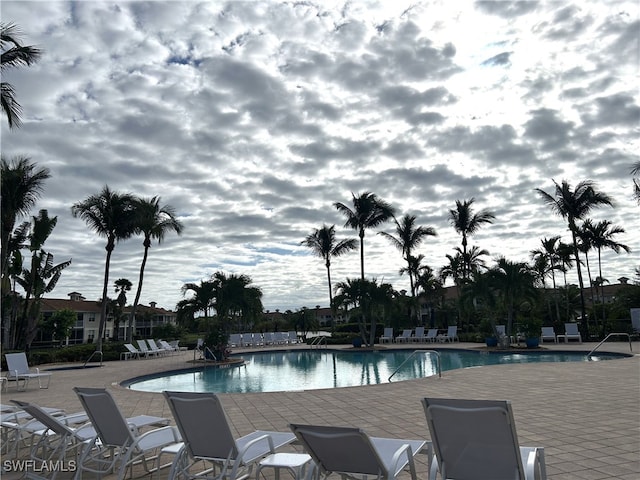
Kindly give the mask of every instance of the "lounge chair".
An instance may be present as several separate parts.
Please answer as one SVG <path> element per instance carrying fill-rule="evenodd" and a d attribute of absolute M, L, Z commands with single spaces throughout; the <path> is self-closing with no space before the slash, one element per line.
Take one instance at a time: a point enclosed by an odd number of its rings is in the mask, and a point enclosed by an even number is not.
<path fill-rule="evenodd" d="M 169 351 L 162 347 L 161 347 L 156 343 L 154 339 L 147 339 L 146 341 L 148 344 L 150 351 L 155 353 L 156 355 L 161 356 L 165 355 L 169 353 Z"/>
<path fill-rule="evenodd" d="M 146 358 L 153 356 L 157 357 L 158 356 L 157 352 L 152 351 L 148 346 L 146 341 L 144 340 L 146 339 L 138 339 L 137 342 L 140 353 L 142 355 Z"/>
<path fill-rule="evenodd" d="M 81 426 L 74 428 L 62 417 L 55 417 L 40 406 L 16 400 L 11 400 L 24 411 L 30 415 L 39 426 L 38 430 L 33 432 L 33 436 L 30 448 L 30 458 L 36 465 L 55 464 L 61 465 L 68 457 L 75 460 L 82 450 L 96 434 L 95 430 L 91 424 L 86 422 L 86 414 L 85 421 Z M 28 473 L 28 478 L 33 479 L 54 480 L 60 472 L 65 476 L 64 469 L 46 469 L 42 471 L 42 476 L 33 471 Z"/>
<path fill-rule="evenodd" d="M 51 373 L 41 373 L 37 367 L 34 372 L 30 370 L 25 352 L 5 354 L 8 371 L 6 379 L 11 380 L 15 380 L 16 384 L 16 389 L 19 391 L 23 391 L 27 389 L 30 380 L 34 378 L 38 380 L 38 385 L 40 389 L 45 389 L 49 387 L 51 377 Z M 43 386 L 42 380 L 46 378 L 46 384 Z M 20 384 L 22 381 L 22 388 Z"/>
<path fill-rule="evenodd" d="M 291 344 L 295 344 L 299 343 L 297 332 L 295 330 L 293 331 L 288 331 L 289 343 Z"/>
<path fill-rule="evenodd" d="M 243 347 L 242 336 L 240 333 L 234 333 L 229 335 L 229 340 L 228 342 L 229 346 L 234 347 Z"/>
<path fill-rule="evenodd" d="M 442 335 L 439 335 L 438 338 L 440 342 L 448 342 L 459 341 L 457 334 L 457 326 L 453 325 L 455 326 L 448 326 L 447 333 Z"/>
<path fill-rule="evenodd" d="M 139 359 L 141 354 L 144 355 L 143 353 L 132 344 L 128 343 L 123 344 L 127 350 L 126 352 L 121 352 L 120 356 L 120 360 Z"/>
<path fill-rule="evenodd" d="M 546 340 L 551 339 L 555 343 L 557 343 L 557 338 L 553 326 L 548 326 L 550 327 L 542 327 L 540 338 L 540 344 L 544 343 L 545 338 Z"/>
<path fill-rule="evenodd" d="M 569 340 L 573 339 L 578 341 L 578 343 L 582 343 L 581 335 L 578 329 L 578 323 L 565 323 L 565 334 L 556 336 L 559 343 L 560 339 L 564 339 L 565 343 L 569 343 Z"/>
<path fill-rule="evenodd" d="M 432 329 L 428 329 L 427 334 L 425 337 L 425 341 L 431 342 L 435 342 L 437 338 L 438 334 L 438 329 L 436 328 L 430 328 Z"/>
<path fill-rule="evenodd" d="M 405 342 L 409 342 L 411 338 L 412 334 L 412 329 L 404 329 L 401 335 L 400 335 L 395 338 L 395 342 L 398 343 Z"/>
<path fill-rule="evenodd" d="M 393 336 L 393 328 L 389 327 L 385 327 L 383 335 L 379 338 L 380 343 L 385 343 L 385 342 L 389 343 L 393 341 L 394 337 Z"/>
<path fill-rule="evenodd" d="M 169 354 L 175 354 L 179 352 L 179 347 L 176 345 L 172 345 L 166 341 L 164 340 L 160 340 L 157 342 L 159 347 L 163 349 Z"/>
<path fill-rule="evenodd" d="M 215 393 L 171 392 L 164 392 L 185 445 L 179 452 L 175 459 L 168 479 L 199 478 L 229 480 L 239 480 L 251 476 L 253 469 L 262 458 L 273 453 L 279 448 L 295 440 L 295 436 L 289 432 L 256 431 L 240 438 L 234 439 L 222 405 Z M 200 467 L 197 473 L 191 472 L 191 466 L 201 461 L 211 467 L 203 471 Z"/>
<path fill-rule="evenodd" d="M 306 452 L 310 454 L 316 465 L 320 478 L 324 479 L 332 473 L 340 474 L 344 478 L 363 478 L 370 474 L 379 480 L 386 480 L 395 479 L 408 466 L 410 474 L 412 480 L 416 480 L 414 457 L 424 447 L 427 442 L 423 440 L 412 440 L 370 437 L 362 430 L 357 428 L 291 424 L 290 427 L 304 448 Z"/>
<path fill-rule="evenodd" d="M 414 333 L 411 338 L 411 341 L 421 343 L 426 341 L 425 333 L 424 332 L 425 328 L 422 326 L 418 326 L 417 328 L 416 326 Z"/>
<path fill-rule="evenodd" d="M 435 480 L 439 471 L 442 479 L 455 479 L 494 480 L 499 479 L 546 480 L 546 471 L 543 447 L 519 447 L 511 405 L 509 401 L 423 398 L 422 402 L 436 457 L 431 463 L 429 479 Z"/>
<path fill-rule="evenodd" d="M 83 478 L 83 472 L 92 472 L 98 475 L 117 470 L 117 479 L 122 480 L 130 466 L 134 463 L 141 462 L 147 472 L 152 472 L 160 468 L 157 464 L 158 454 L 163 447 L 180 443 L 179 433 L 175 427 L 167 426 L 153 429 L 140 434 L 135 425 L 123 416 L 110 393 L 104 388 L 93 388 L 73 387 L 98 434 L 83 450 L 77 464 L 77 478 Z M 149 463 L 154 464 L 150 469 Z"/>

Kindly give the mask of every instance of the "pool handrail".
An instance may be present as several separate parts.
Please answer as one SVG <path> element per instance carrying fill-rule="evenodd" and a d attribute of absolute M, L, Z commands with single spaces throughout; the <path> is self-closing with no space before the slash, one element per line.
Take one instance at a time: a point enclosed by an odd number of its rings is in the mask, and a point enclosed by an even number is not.
<path fill-rule="evenodd" d="M 425 353 L 430 354 L 432 353 L 436 355 L 436 362 L 438 373 L 439 378 L 443 377 L 442 376 L 441 363 L 441 358 L 440 354 L 437 350 L 425 349 L 419 349 L 413 351 L 395 370 L 388 378 L 388 382 L 391 382 L 391 378 L 410 360 L 418 353 Z"/>
<path fill-rule="evenodd" d="M 620 333 L 612 332 L 614 333 L 610 333 L 600 342 L 587 354 L 587 358 L 589 359 L 593 353 L 611 337 L 614 336 L 625 336 L 627 337 L 629 342 L 630 352 L 633 353 L 632 345 L 631 340 L 631 336 L 627 333 Z"/>

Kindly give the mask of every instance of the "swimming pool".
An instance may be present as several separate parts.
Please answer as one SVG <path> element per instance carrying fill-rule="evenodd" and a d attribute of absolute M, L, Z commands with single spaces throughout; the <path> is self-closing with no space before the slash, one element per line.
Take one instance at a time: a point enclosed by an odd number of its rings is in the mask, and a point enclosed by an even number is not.
<path fill-rule="evenodd" d="M 227 368 L 201 367 L 161 374 L 157 376 L 132 379 L 121 384 L 127 388 L 142 391 L 161 392 L 165 390 L 199 392 L 233 393 L 295 391 L 388 383 L 389 378 L 402 363 L 407 362 L 393 377 L 393 382 L 437 375 L 437 363 L 434 355 L 420 352 L 409 359 L 415 350 L 359 351 L 319 350 L 286 351 L 246 353 L 241 354 L 246 363 Z M 556 352 L 492 353 L 463 350 L 440 350 L 442 371 L 464 368 L 513 363 L 587 361 L 586 353 L 577 352 Z M 606 360 L 623 357 L 618 354 L 600 354 L 590 358 L 594 360 Z"/>

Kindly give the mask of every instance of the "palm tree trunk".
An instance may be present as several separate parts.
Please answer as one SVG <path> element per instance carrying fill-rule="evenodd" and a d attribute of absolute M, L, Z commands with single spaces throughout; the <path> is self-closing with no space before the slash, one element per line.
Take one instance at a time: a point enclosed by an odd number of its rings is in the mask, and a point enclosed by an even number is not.
<path fill-rule="evenodd" d="M 107 307 L 108 302 L 107 297 L 109 277 L 110 260 L 113 249 L 109 240 L 106 248 L 107 252 L 105 263 L 104 278 L 102 297 L 101 313 L 96 347 L 96 351 L 102 351 L 103 339 L 103 335 L 106 323 Z"/>
<path fill-rule="evenodd" d="M 133 332 L 133 324 L 135 319 L 135 315 L 137 307 L 141 294 L 142 287 L 143 281 L 144 271 L 146 264 L 148 253 L 148 247 L 145 243 L 143 258 L 140 268 L 138 285 L 137 289 L 136 294 L 130 315 L 128 320 L 127 333 L 127 342 L 130 343 L 132 342 Z"/>
<path fill-rule="evenodd" d="M 601 262 L 601 248 L 598 248 L 598 258 L 599 272 L 601 292 L 602 312 L 602 337 L 604 338 L 605 334 L 605 330 L 606 314 L 604 298 L 604 279 L 602 275 Z M 595 312 L 595 305 L 594 310 Z"/>
<path fill-rule="evenodd" d="M 596 305 L 596 301 L 594 293 L 594 289 L 592 277 L 590 271 L 590 264 L 588 258 L 588 254 L 589 253 L 585 252 L 585 260 L 587 268 L 589 282 L 590 288 L 590 292 L 592 304 L 592 312 L 593 310 L 595 324 L 597 330 L 598 324 L 598 319 L 596 310 L 595 305 Z M 597 286 L 596 289 L 597 291 Z"/>
<path fill-rule="evenodd" d="M 584 294 L 584 285 L 582 276 L 582 272 L 580 264 L 579 254 L 577 246 L 576 229 L 575 225 L 572 225 L 571 229 L 573 241 L 574 258 L 575 256 L 580 291 L 581 309 L 581 323 L 582 325 L 584 338 L 588 341 L 589 335 L 588 320 L 586 314 L 586 308 Z"/>

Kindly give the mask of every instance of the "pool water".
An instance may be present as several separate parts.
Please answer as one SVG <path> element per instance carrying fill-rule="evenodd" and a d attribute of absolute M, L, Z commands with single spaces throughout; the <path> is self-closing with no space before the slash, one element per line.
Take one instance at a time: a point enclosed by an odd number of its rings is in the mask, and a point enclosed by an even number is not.
<path fill-rule="evenodd" d="M 134 379 L 122 384 L 134 390 L 160 392 L 165 390 L 199 392 L 233 393 L 295 391 L 388 383 L 388 379 L 404 361 L 408 361 L 392 378 L 393 382 L 437 375 L 436 355 L 420 352 L 408 360 L 415 350 L 393 350 L 372 352 L 368 351 L 307 350 L 296 351 L 242 353 L 245 365 L 237 365 L 227 368 L 203 367 L 141 379 Z M 479 366 L 514 363 L 587 361 L 586 354 L 578 352 L 489 353 L 460 350 L 440 350 L 442 371 Z M 606 360 L 621 357 L 614 354 L 591 355 L 591 360 Z"/>

